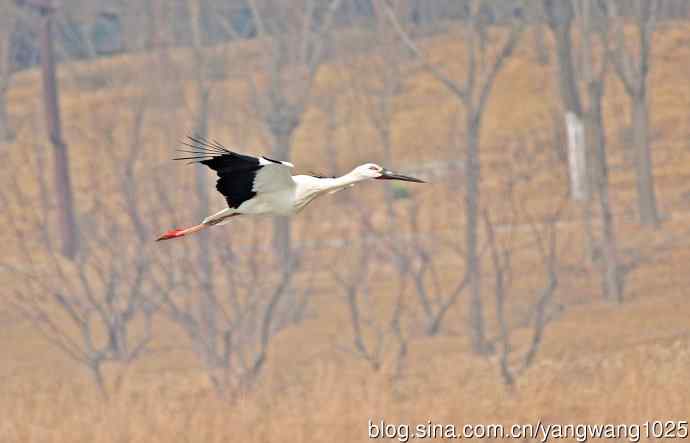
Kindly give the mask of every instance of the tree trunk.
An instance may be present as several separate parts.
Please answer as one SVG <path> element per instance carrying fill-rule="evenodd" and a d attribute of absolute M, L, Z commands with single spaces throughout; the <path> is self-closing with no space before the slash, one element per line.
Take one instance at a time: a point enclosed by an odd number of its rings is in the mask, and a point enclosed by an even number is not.
<path fill-rule="evenodd" d="M 273 229 L 274 231 L 273 244 L 275 251 L 283 266 L 287 267 L 289 263 L 291 251 L 291 221 L 289 217 L 281 216 L 276 216 L 273 220 Z M 272 130 L 274 140 L 272 156 L 277 159 L 286 161 L 290 161 L 290 153 L 291 139 L 294 128 L 288 131 Z"/>
<path fill-rule="evenodd" d="M 89 369 L 95 382 L 100 395 L 103 400 L 107 402 L 109 399 L 108 391 L 107 389 L 105 380 L 102 373 L 100 361 L 95 363 L 89 363 Z"/>
<path fill-rule="evenodd" d="M 562 100 L 566 112 L 572 112 L 581 122 L 582 114 L 582 107 L 577 84 L 577 78 L 573 61 L 571 34 L 571 28 L 573 17 L 572 5 L 569 0 L 554 0 L 547 3 L 546 10 L 551 30 L 555 39 L 559 72 L 559 86 Z M 592 263 L 594 247 L 591 218 L 591 203 L 588 199 L 581 206 L 583 218 L 585 222 L 585 246 L 587 258 Z"/>
<path fill-rule="evenodd" d="M 54 56 L 52 42 L 52 16 L 50 12 L 44 12 L 41 18 L 41 62 L 44 100 L 46 120 L 50 140 L 53 146 L 54 154 L 55 179 L 59 210 L 59 224 L 62 240 L 62 254 L 69 258 L 74 258 L 78 248 L 78 243 L 73 204 L 72 188 L 69 167 L 69 159 L 67 146 L 62 139 L 58 90 L 56 77 Z"/>
<path fill-rule="evenodd" d="M 549 56 L 549 51 L 545 39 L 543 25 L 536 23 L 532 26 L 534 27 L 533 32 L 536 53 L 539 64 L 544 65 L 548 65 L 550 57 Z"/>
<path fill-rule="evenodd" d="M 559 72 L 559 85 L 562 97 L 566 110 L 572 112 L 579 118 L 581 118 L 582 110 L 577 85 L 576 75 L 572 55 L 571 28 L 569 23 L 560 24 L 552 29 L 556 43 Z"/>
<path fill-rule="evenodd" d="M 210 257 L 210 243 L 208 230 L 203 230 L 197 234 L 198 248 L 198 262 L 202 288 L 201 312 L 202 326 L 205 330 L 204 334 L 209 342 L 207 346 L 214 346 L 216 337 L 216 327 L 215 322 L 216 314 L 216 307 L 213 280 L 213 263 Z M 208 173 L 205 166 L 199 164 L 195 169 L 195 185 L 198 202 L 197 213 L 200 220 L 209 215 Z M 199 91 L 199 107 L 195 135 L 203 138 L 207 137 L 209 92 L 203 85 Z M 211 352 L 215 354 L 215 349 Z"/>
<path fill-rule="evenodd" d="M 481 267 L 477 249 L 478 217 L 480 194 L 479 184 L 480 180 L 479 137 L 480 117 L 472 110 L 468 108 L 466 150 L 466 187 L 465 192 L 466 238 L 466 264 L 469 277 L 470 299 L 470 332 L 473 351 L 479 354 L 484 354 L 488 351 L 486 343 L 483 307 L 481 296 Z"/>
<path fill-rule="evenodd" d="M 203 44 L 203 40 L 201 28 L 201 2 L 197 0 L 190 0 L 188 5 L 194 55 L 194 59 L 197 66 L 195 81 L 197 100 L 197 111 L 194 133 L 196 137 L 207 138 L 208 124 L 209 90 Z M 213 264 L 210 256 L 209 233 L 206 229 L 197 234 L 198 250 L 198 262 L 202 291 L 200 310 L 201 325 L 209 348 L 207 352 L 211 355 L 216 355 L 216 313 L 217 309 L 213 281 Z M 198 219 L 202 220 L 209 215 L 208 172 L 205 165 L 197 164 L 195 170 L 195 184 L 198 203 L 197 209 Z"/>
<path fill-rule="evenodd" d="M 556 52 L 559 72 L 558 79 L 561 98 L 566 112 L 572 112 L 578 119 L 582 119 L 582 107 L 577 82 L 577 77 L 573 60 L 572 47 L 571 28 L 574 14 L 570 0 L 545 0 L 545 10 L 550 28 L 556 44 Z"/>
<path fill-rule="evenodd" d="M 14 32 L 16 24 L 16 16 L 17 12 L 11 2 L 5 7 L 9 10 L 3 12 L 3 18 L 0 19 L 0 59 L 0 143 L 10 141 L 13 135 L 9 126 L 7 108 L 7 94 L 13 69 L 12 50 L 11 52 L 12 42 L 11 36 Z"/>
<path fill-rule="evenodd" d="M 386 209 L 388 220 L 389 228 L 393 228 L 395 224 L 394 197 L 392 183 L 389 181 L 385 181 L 384 188 Z M 380 132 L 383 148 L 383 164 L 388 168 L 393 168 L 390 131 L 388 126 L 387 128 L 383 128 Z"/>
<path fill-rule="evenodd" d="M 621 302 L 623 295 L 619 271 L 615 230 L 609 199 L 609 187 L 608 164 L 606 154 L 606 142 L 603 127 L 603 119 L 601 105 L 604 87 L 600 84 L 591 84 L 589 88 L 590 104 L 589 124 L 595 156 L 595 175 L 594 180 L 598 194 L 602 221 L 602 251 L 604 266 L 603 284 L 605 297 Z"/>
<path fill-rule="evenodd" d="M 144 6 L 146 18 L 146 31 L 144 47 L 149 50 L 155 50 L 161 46 L 161 39 L 159 33 L 159 20 L 158 16 L 160 11 L 158 0 L 145 0 Z"/>
<path fill-rule="evenodd" d="M 654 185 L 653 168 L 648 133 L 648 110 L 646 92 L 642 91 L 639 95 L 633 98 L 633 123 L 635 150 L 635 164 L 637 179 L 638 206 L 640 221 L 643 225 L 647 225 L 655 227 L 659 226 L 659 217 L 657 212 L 656 199 Z"/>
<path fill-rule="evenodd" d="M 0 88 L 0 143 L 12 140 L 12 136 L 8 120 L 7 108 L 6 99 L 6 89 Z"/>
<path fill-rule="evenodd" d="M 586 119 L 587 139 L 592 159 L 591 180 L 598 198 L 602 223 L 601 242 L 601 253 L 603 261 L 602 284 L 604 297 L 622 302 L 622 281 L 620 277 L 615 229 L 609 198 L 609 177 L 605 135 L 602 110 L 602 101 L 604 94 L 605 79 L 607 73 L 604 59 L 602 69 L 595 73 L 592 38 L 595 31 L 591 26 L 592 14 L 592 0 L 588 0 L 582 3 L 582 38 L 584 55 L 583 60 L 583 75 L 589 99 L 589 103 Z"/>

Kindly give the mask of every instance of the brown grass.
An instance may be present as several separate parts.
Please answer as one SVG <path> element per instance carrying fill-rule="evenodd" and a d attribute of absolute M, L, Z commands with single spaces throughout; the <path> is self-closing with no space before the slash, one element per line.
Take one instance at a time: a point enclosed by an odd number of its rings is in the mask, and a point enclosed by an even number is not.
<path fill-rule="evenodd" d="M 86 372 L 43 341 L 30 326 L 0 304 L 0 411 L 0 442 L 148 442 L 261 442 L 366 441 L 367 419 L 399 423 L 527 423 L 539 418 L 548 423 L 632 423 L 655 419 L 687 419 L 690 364 L 687 289 L 690 284 L 690 255 L 687 248 L 690 160 L 690 96 L 686 68 L 690 63 L 687 26 L 663 27 L 655 38 L 650 91 L 655 165 L 660 209 L 668 218 L 660 232 L 641 230 L 634 221 L 634 178 L 626 158 L 623 134 L 629 105 L 620 84 L 612 77 L 605 107 L 612 168 L 612 196 L 622 248 L 640 248 L 654 258 L 628 278 L 625 304 L 619 306 L 599 300 L 599 281 L 595 273 L 564 278 L 558 299 L 567 309 L 549 328 L 538 360 L 512 391 L 501 384 L 496 361 L 472 356 L 465 332 L 465 306 L 461 301 L 446 324 L 454 334 L 412 340 L 406 376 L 392 384 L 387 369 L 375 374 L 347 353 L 334 349 L 348 340 L 349 327 L 344 306 L 326 274 L 320 275 L 321 289 L 312 302 L 315 316 L 277 336 L 261 384 L 231 405 L 217 399 L 191 353 L 172 326 L 161 320 L 157 325 L 159 351 L 143 358 L 129 370 L 123 387 L 108 404 L 103 403 L 89 381 Z M 110 87 L 82 92 L 69 83 L 63 95 L 65 135 L 72 149 L 74 181 L 79 211 L 93 211 L 114 189 L 118 172 L 104 166 L 105 150 L 126 146 L 134 104 L 144 89 L 127 85 L 151 65 L 146 56 L 132 56 L 61 68 L 65 79 L 73 78 L 64 71 L 111 76 Z M 499 77 L 482 130 L 482 161 L 486 164 L 483 188 L 488 207 L 501 208 L 500 187 L 507 148 L 519 138 L 548 140 L 553 127 L 552 112 L 557 107 L 554 65 L 539 66 L 527 40 Z M 408 80 L 394 124 L 395 163 L 403 166 L 459 156 L 448 143 L 448 123 L 458 104 L 429 76 L 419 72 Z M 181 204 L 190 193 L 191 173 L 167 162 L 173 147 L 188 131 L 194 104 L 167 106 L 166 92 L 190 96 L 190 83 L 174 78 L 147 111 L 143 147 L 150 169 L 171 177 L 173 198 Z M 37 72 L 19 75 L 10 91 L 10 113 L 21 129 L 2 166 L 2 177 L 16 180 L 32 202 L 40 199 L 35 177 L 44 143 L 40 135 L 42 120 Z M 262 152 L 269 145 L 259 124 L 234 107 L 246 100 L 246 84 L 232 77 L 215 83 L 212 104 L 215 114 L 210 131 L 215 138 L 246 147 L 247 152 Z M 377 160 L 378 151 L 372 128 L 345 97 L 340 112 L 350 115 L 335 135 L 343 171 L 364 160 Z M 451 185 L 440 183 L 414 190 L 416 199 L 430 209 L 422 213 L 426 228 L 451 233 L 460 228 L 461 207 L 445 203 Z M 326 163 L 322 142 L 326 119 L 317 109 L 310 109 L 295 138 L 294 162 L 308 171 Z M 524 200 L 534 213 L 544 213 L 568 183 L 558 170 L 524 191 Z M 450 61 L 444 68 L 454 76 L 462 71 L 461 58 L 455 56 L 459 35 L 452 32 L 424 42 L 433 59 Z M 560 231 L 569 261 L 580 263 L 582 238 L 575 208 L 570 208 Z M 319 237 L 341 232 L 345 223 L 338 219 L 314 223 L 320 213 L 333 214 L 336 207 L 332 200 L 315 203 L 306 215 Z M 325 66 L 318 81 L 323 89 L 343 81 L 342 66 Z M 14 218 L 33 216 L 15 200 L 6 210 Z M 361 199 L 366 203 L 381 201 L 381 192 L 372 185 Z M 0 238 L 10 257 L 18 239 L 3 232 Z M 385 302 L 394 289 L 391 282 L 382 281 L 377 295 Z M 527 333 L 515 337 L 516 350 L 526 349 Z M 257 48 L 231 48 L 231 55 L 256 53 Z M 0 282 L 11 291 L 14 279 L 3 271 Z M 104 127 L 112 127 L 113 139 L 105 143 Z"/>

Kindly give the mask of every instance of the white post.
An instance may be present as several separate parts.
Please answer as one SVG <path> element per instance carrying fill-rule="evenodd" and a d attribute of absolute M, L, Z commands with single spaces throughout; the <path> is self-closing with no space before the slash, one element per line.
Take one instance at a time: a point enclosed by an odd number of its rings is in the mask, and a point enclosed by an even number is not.
<path fill-rule="evenodd" d="M 566 112 L 566 123 L 568 139 L 568 156 L 571 194 L 572 198 L 577 201 L 586 201 L 588 198 L 588 184 L 587 175 L 586 152 L 584 136 L 584 128 L 580 119 L 573 112 Z"/>

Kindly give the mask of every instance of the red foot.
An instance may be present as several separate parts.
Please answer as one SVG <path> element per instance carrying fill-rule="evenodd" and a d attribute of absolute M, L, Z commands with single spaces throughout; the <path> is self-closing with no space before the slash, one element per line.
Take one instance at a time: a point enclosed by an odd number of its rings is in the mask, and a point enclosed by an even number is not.
<path fill-rule="evenodd" d="M 157 239 L 156 241 L 166 240 L 183 236 L 185 235 L 181 233 L 184 231 L 181 229 L 174 229 L 167 232 Z"/>

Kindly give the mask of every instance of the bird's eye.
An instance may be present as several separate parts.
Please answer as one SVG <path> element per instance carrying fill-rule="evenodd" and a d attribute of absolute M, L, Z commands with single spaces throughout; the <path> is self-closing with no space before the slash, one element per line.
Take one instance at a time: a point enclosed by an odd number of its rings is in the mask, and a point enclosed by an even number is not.
<path fill-rule="evenodd" d="M 376 166 L 370 166 L 369 169 L 374 171 L 378 171 L 380 169 Z"/>

